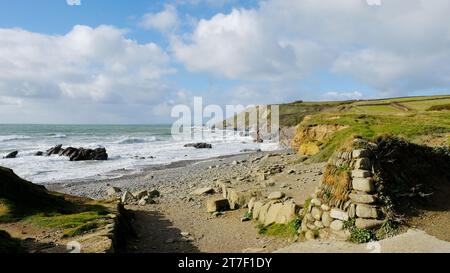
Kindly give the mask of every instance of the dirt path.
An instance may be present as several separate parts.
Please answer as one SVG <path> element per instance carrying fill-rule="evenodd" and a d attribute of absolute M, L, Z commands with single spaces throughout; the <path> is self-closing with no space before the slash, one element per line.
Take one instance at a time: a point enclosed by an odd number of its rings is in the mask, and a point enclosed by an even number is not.
<path fill-rule="evenodd" d="M 241 253 L 246 251 L 259 252 L 270 252 L 288 245 L 293 242 L 283 238 L 260 236 L 254 222 L 241 222 L 240 218 L 244 215 L 245 210 L 232 211 L 218 217 L 212 216 L 196 207 L 188 206 L 182 202 L 167 205 L 160 205 L 150 208 L 144 208 L 131 207 L 135 214 L 135 221 L 133 225 L 138 236 L 128 247 L 127 251 L 139 253 L 194 253 L 198 252 L 209 253 Z"/>
<path fill-rule="evenodd" d="M 214 216 L 206 212 L 206 200 L 213 196 L 197 196 L 189 194 L 198 187 L 213 186 L 212 182 L 196 183 L 203 175 L 204 169 L 210 170 L 207 166 L 198 169 L 190 177 L 190 181 L 181 180 L 175 190 L 166 191 L 156 205 L 142 206 L 127 206 L 134 214 L 134 219 L 133 225 L 138 237 L 130 241 L 126 251 L 137 253 L 170 253 L 196 252 L 219 253 L 272 252 L 293 243 L 292 239 L 277 237 L 269 237 L 259 234 L 256 221 L 245 222 L 241 221 L 248 209 L 229 211 L 219 216 Z M 296 156 L 275 156 L 260 160 L 256 163 L 251 163 L 256 156 L 252 156 L 247 160 L 245 160 L 237 166 L 231 162 L 224 164 L 218 170 L 218 179 L 223 179 L 224 175 L 229 176 L 235 188 L 253 186 L 261 187 L 262 194 L 266 195 L 274 191 L 283 191 L 288 196 L 294 199 L 297 204 L 303 204 L 320 181 L 324 164 L 303 164 L 289 165 L 290 160 Z M 247 175 L 254 170 L 275 164 L 281 164 L 287 166 L 284 171 L 271 177 L 266 181 L 257 181 L 256 177 Z M 193 188 L 188 186 L 193 183 L 197 186 Z M 262 187 L 260 183 L 271 185 Z M 217 162 L 210 162 L 213 166 Z M 220 192 L 215 195 L 220 197 Z"/>

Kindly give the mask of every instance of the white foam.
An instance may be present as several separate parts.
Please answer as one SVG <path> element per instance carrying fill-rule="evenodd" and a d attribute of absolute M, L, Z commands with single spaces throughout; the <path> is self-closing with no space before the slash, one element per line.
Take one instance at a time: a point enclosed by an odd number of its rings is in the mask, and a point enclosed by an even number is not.
<path fill-rule="evenodd" d="M 126 170 L 138 172 L 144 166 L 163 164 L 184 160 L 192 160 L 205 159 L 225 155 L 237 154 L 246 149 L 252 149 L 273 150 L 278 149 L 278 145 L 268 143 L 262 144 L 254 144 L 252 138 L 233 131 L 205 131 L 203 136 L 198 136 L 194 139 L 187 139 L 180 141 L 176 141 L 170 138 L 163 140 L 151 135 L 125 136 L 121 135 L 113 136 L 70 136 L 65 144 L 60 139 L 49 136 L 45 138 L 30 138 L 25 142 L 23 137 L 16 141 L 12 140 L 7 142 L 0 143 L 0 152 L 5 153 L 12 150 L 19 150 L 19 156 L 15 159 L 0 159 L 0 165 L 11 168 L 19 175 L 36 183 L 56 183 L 68 180 L 77 180 L 85 178 L 96 178 L 117 177 Z M 102 146 L 106 148 L 109 155 L 109 160 L 103 161 L 70 162 L 67 157 L 51 156 L 38 157 L 33 155 L 38 151 L 44 151 L 60 143 L 65 147 L 71 146 L 76 147 L 96 148 Z M 213 149 L 206 149 L 184 148 L 185 143 L 205 142 L 213 144 Z M 16 136 L 10 136 L 4 139 L 18 138 Z"/>

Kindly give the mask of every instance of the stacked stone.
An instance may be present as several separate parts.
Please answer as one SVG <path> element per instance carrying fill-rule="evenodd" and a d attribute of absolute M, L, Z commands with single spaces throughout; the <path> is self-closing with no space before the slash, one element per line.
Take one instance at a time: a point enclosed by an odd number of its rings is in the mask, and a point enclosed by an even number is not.
<path fill-rule="evenodd" d="M 314 239 L 318 237 L 328 237 L 332 234 L 337 235 L 344 238 L 349 236 L 349 232 L 344 230 L 344 223 L 351 219 L 355 219 L 356 227 L 362 229 L 372 229 L 380 226 L 384 222 L 379 218 L 383 216 L 377 203 L 378 199 L 374 178 L 373 179 L 371 156 L 368 150 L 359 149 L 348 152 L 338 152 L 333 155 L 329 161 L 329 165 L 341 168 L 345 166 L 350 168 L 351 178 L 351 184 L 344 195 L 344 200 L 329 199 L 324 197 L 325 192 L 333 193 L 333 186 L 322 183 L 313 195 L 309 206 L 302 211 L 303 217 L 301 228 L 299 231 L 308 240 Z"/>

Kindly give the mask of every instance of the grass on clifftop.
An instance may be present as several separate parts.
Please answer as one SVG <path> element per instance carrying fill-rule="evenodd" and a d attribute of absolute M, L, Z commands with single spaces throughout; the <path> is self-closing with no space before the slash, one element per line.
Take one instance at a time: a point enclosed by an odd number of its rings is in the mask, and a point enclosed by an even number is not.
<path fill-rule="evenodd" d="M 0 224 L 5 223 L 12 223 L 21 221 L 25 221 L 41 227 L 62 230 L 66 236 L 75 236 L 96 228 L 103 225 L 104 221 L 109 213 L 107 206 L 108 204 L 84 198 L 71 196 L 49 192 L 43 187 L 24 180 L 14 174 L 12 170 L 0 167 Z"/>
<path fill-rule="evenodd" d="M 447 144 L 450 146 L 450 112 L 446 111 L 444 112 L 418 112 L 399 115 L 377 114 L 330 113 L 314 115 L 308 120 L 302 123 L 302 127 L 307 126 L 312 126 L 324 124 L 328 124 L 348 126 L 348 128 L 336 132 L 332 136 L 321 143 L 320 152 L 312 158 L 312 161 L 319 162 L 328 160 L 332 153 L 337 150 L 350 138 L 359 136 L 368 139 L 373 139 L 379 136 L 386 135 L 390 135 L 406 139 L 411 142 L 420 144 L 429 140 L 438 135 L 448 135 Z"/>

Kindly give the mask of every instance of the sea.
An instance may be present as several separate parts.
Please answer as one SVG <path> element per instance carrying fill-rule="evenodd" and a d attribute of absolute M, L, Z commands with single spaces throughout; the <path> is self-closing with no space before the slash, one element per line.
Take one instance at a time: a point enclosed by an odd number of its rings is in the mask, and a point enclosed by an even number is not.
<path fill-rule="evenodd" d="M 172 135 L 171 125 L 38 125 L 0 124 L 0 166 L 13 169 L 15 173 L 23 178 L 36 183 L 75 183 L 87 180 L 117 178 L 127 174 L 138 173 L 151 166 L 169 164 L 175 162 L 189 160 L 198 160 L 243 153 L 247 150 L 254 150 L 259 149 L 266 151 L 279 149 L 278 143 L 269 143 L 257 144 L 249 134 L 232 130 L 214 130 L 203 127 L 193 127 L 189 129 L 189 133 Z M 110 158 L 106 161 L 89 161 L 71 162 L 67 157 L 55 155 L 51 156 L 35 156 L 36 151 L 45 151 L 60 144 L 64 147 L 89 148 L 105 147 Z M 205 149 L 185 148 L 184 144 L 204 142 L 214 145 L 212 149 Z M 18 150 L 18 156 L 14 159 L 4 159 L 5 154 Z"/>

